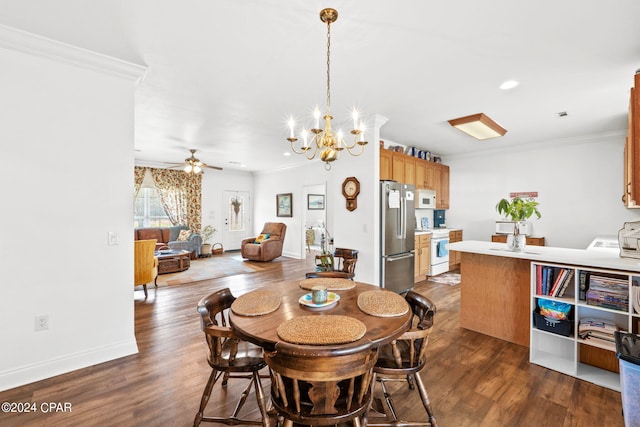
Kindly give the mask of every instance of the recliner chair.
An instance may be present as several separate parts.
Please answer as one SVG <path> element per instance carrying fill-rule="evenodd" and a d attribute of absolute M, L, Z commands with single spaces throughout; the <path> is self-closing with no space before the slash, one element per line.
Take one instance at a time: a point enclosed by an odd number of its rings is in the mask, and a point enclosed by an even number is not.
<path fill-rule="evenodd" d="M 286 233 L 286 226 L 284 223 L 266 222 L 259 236 L 245 239 L 241 243 L 241 251 L 242 257 L 255 261 L 270 261 L 282 255 L 284 238 Z M 260 236 L 266 236 L 268 233 L 269 237 L 261 241 Z"/>

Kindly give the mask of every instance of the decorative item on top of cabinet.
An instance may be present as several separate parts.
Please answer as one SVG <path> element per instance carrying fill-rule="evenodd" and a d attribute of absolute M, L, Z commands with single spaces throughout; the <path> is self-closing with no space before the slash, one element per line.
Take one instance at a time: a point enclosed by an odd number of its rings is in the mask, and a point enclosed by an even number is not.
<path fill-rule="evenodd" d="M 449 251 L 449 270 L 454 270 L 460 267 L 461 259 L 461 253 L 457 251 Z M 463 240 L 462 236 L 463 234 L 462 230 L 453 230 L 449 232 L 449 243 L 459 242 Z"/>
<path fill-rule="evenodd" d="M 624 156 L 624 187 L 622 200 L 626 207 L 631 208 L 640 208 L 640 68 L 634 76 L 634 87 L 631 88 L 630 95 L 628 123 L 628 132 L 625 145 Z"/>

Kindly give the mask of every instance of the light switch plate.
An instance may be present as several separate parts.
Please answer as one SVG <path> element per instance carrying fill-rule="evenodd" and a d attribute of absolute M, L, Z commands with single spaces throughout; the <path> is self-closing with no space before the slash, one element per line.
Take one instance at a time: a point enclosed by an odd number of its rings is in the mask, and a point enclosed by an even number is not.
<path fill-rule="evenodd" d="M 108 245 L 118 245 L 119 243 L 119 237 L 117 232 L 108 232 Z"/>

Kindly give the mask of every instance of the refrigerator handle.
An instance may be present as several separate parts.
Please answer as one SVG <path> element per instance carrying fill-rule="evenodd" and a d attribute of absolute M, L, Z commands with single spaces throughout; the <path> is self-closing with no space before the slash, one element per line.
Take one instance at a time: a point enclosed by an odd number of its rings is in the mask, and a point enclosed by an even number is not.
<path fill-rule="evenodd" d="M 401 255 L 389 256 L 386 257 L 386 261 L 388 262 L 392 262 L 400 260 L 414 257 L 414 251 L 412 251 Z"/>
<path fill-rule="evenodd" d="M 400 211 L 399 209 L 400 217 L 400 228 L 401 238 L 406 238 L 406 231 L 405 204 L 405 200 L 403 196 L 400 200 Z"/>

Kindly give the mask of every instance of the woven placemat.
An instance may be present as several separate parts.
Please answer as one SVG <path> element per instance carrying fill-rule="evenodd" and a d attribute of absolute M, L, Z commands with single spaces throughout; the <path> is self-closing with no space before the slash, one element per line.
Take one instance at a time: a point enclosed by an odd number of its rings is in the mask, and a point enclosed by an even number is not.
<path fill-rule="evenodd" d="M 348 279 L 336 278 L 310 278 L 301 281 L 299 285 L 303 289 L 308 290 L 312 290 L 312 287 L 320 285 L 325 286 L 327 290 L 331 291 L 352 289 L 356 286 L 356 282 Z"/>
<path fill-rule="evenodd" d="M 355 318 L 337 315 L 315 315 L 296 317 L 282 323 L 277 329 L 277 333 L 280 338 L 285 341 L 296 344 L 319 345 L 325 345 L 342 344 L 356 341 L 364 336 L 366 332 L 366 328 L 365 324 Z"/>
<path fill-rule="evenodd" d="M 231 304 L 231 309 L 235 314 L 245 316 L 257 316 L 271 313 L 279 308 L 281 300 L 281 296 L 273 291 L 258 289 L 240 296 Z"/>
<path fill-rule="evenodd" d="M 397 293 L 384 290 L 365 291 L 358 296 L 357 304 L 360 309 L 367 314 L 379 317 L 391 317 L 400 316 L 408 312 L 409 306 L 405 299 Z"/>

